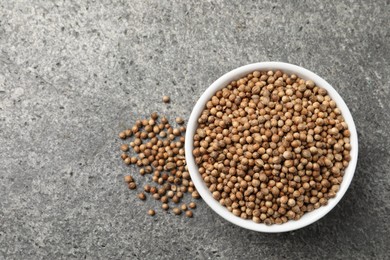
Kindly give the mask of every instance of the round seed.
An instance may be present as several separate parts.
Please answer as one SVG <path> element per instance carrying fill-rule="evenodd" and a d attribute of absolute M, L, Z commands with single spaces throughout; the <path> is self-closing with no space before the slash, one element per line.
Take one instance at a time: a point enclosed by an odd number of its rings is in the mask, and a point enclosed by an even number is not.
<path fill-rule="evenodd" d="M 187 211 L 186 212 L 186 216 L 190 218 L 194 217 L 193 216 L 193 212 L 189 210 Z"/>
<path fill-rule="evenodd" d="M 177 117 L 175 121 L 176 121 L 177 124 L 183 124 L 184 122 L 183 118 L 179 117 Z"/>
<path fill-rule="evenodd" d="M 125 152 L 129 150 L 129 146 L 126 144 L 122 144 L 124 145 L 121 145 L 120 149 Z"/>
<path fill-rule="evenodd" d="M 199 199 L 200 197 L 199 193 L 197 191 L 193 191 L 195 192 L 192 192 L 192 197 L 195 199 Z"/>
<path fill-rule="evenodd" d="M 124 139 L 126 138 L 126 133 L 124 132 L 120 132 L 119 134 L 119 138 Z"/>
<path fill-rule="evenodd" d="M 163 96 L 163 99 L 162 99 L 164 103 L 169 103 L 170 101 L 170 97 L 168 96 Z"/>
<path fill-rule="evenodd" d="M 135 182 L 132 182 L 128 183 L 128 185 L 129 189 L 133 190 L 136 189 L 136 183 Z"/>
<path fill-rule="evenodd" d="M 138 196 L 139 199 L 144 200 L 146 199 L 146 197 L 144 193 L 139 193 Z"/>
<path fill-rule="evenodd" d="M 172 210 L 175 215 L 180 215 L 181 214 L 181 210 L 178 208 L 173 208 L 173 210 Z"/>
<path fill-rule="evenodd" d="M 124 177 L 125 182 L 127 183 L 134 182 L 133 178 L 131 177 L 133 176 L 128 175 Z"/>
<path fill-rule="evenodd" d="M 194 209 L 196 208 L 196 203 L 192 202 L 189 203 L 189 208 Z"/>

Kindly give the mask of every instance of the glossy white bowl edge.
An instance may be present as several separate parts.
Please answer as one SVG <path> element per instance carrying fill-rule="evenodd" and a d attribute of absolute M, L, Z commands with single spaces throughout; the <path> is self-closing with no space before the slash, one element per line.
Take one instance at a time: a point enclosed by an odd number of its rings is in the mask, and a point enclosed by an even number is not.
<path fill-rule="evenodd" d="M 323 217 L 334 208 L 346 192 L 352 180 L 356 168 L 358 153 L 358 141 L 356 129 L 352 116 L 347 106 L 341 97 L 333 87 L 321 77 L 310 71 L 301 67 L 287 63 L 277 62 L 261 62 L 243 66 L 233 70 L 222 76 L 209 86 L 199 99 L 194 107 L 188 122 L 185 140 L 185 146 L 186 160 L 192 180 L 199 193 L 204 200 L 215 212 L 228 221 L 241 227 L 255 231 L 271 233 L 284 232 L 295 230 L 306 226 L 313 223 Z M 296 221 L 289 221 L 280 225 L 274 225 L 268 226 L 261 223 L 256 223 L 251 220 L 246 220 L 234 215 L 213 198 L 211 194 L 198 171 L 192 152 L 193 148 L 193 139 L 197 126 L 197 121 L 206 104 L 217 91 L 228 85 L 231 81 L 236 80 L 256 70 L 262 71 L 267 70 L 280 70 L 289 74 L 295 74 L 306 80 L 313 80 L 319 86 L 325 88 L 332 99 L 336 102 L 338 107 L 340 108 L 351 133 L 350 141 L 351 145 L 351 160 L 346 170 L 339 190 L 334 198 L 329 200 L 327 205 L 319 208 L 311 212 L 304 214 L 300 220 Z"/>

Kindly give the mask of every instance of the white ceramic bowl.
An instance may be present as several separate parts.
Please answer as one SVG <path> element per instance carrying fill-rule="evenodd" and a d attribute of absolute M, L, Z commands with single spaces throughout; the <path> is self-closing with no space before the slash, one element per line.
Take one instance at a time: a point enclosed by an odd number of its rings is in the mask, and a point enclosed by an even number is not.
<path fill-rule="evenodd" d="M 301 67 L 287 63 L 277 62 L 261 62 L 240 67 L 225 74 L 208 87 L 197 102 L 191 114 L 187 127 L 187 131 L 185 139 L 185 146 L 186 160 L 192 180 L 199 193 L 206 203 L 218 214 L 230 222 L 244 228 L 256 231 L 270 233 L 292 231 L 306 226 L 320 219 L 333 209 L 341 199 L 347 190 L 352 180 L 356 166 L 358 154 L 358 139 L 354 121 L 347 106 L 341 97 L 333 87 L 321 77 L 310 71 Z M 204 182 L 199 172 L 192 153 L 193 149 L 193 139 L 197 126 L 197 120 L 204 109 L 205 105 L 218 90 L 228 85 L 231 81 L 236 80 L 256 70 L 260 71 L 273 70 L 280 70 L 288 74 L 295 74 L 306 80 L 312 80 L 319 86 L 325 88 L 332 99 L 336 102 L 339 109 L 340 108 L 351 133 L 350 139 L 351 147 L 351 160 L 345 172 L 340 188 L 335 197 L 329 200 L 328 204 L 310 212 L 306 213 L 297 221 L 291 220 L 283 224 L 279 225 L 274 224 L 269 226 L 261 223 L 256 223 L 251 220 L 246 220 L 234 215 L 212 197 L 211 193 Z"/>

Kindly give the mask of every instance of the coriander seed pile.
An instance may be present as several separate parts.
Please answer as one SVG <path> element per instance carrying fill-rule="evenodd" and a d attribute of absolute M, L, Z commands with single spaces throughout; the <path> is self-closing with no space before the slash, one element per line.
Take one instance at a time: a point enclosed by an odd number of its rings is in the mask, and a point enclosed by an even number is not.
<path fill-rule="evenodd" d="M 149 180 L 150 184 L 146 184 L 138 194 L 138 198 L 143 201 L 147 200 L 148 195 L 161 203 L 162 212 L 170 209 L 169 203 L 173 204 L 172 213 L 176 215 L 181 215 L 182 210 L 187 213 L 184 215 L 190 218 L 194 215 L 188 208 L 195 209 L 197 205 L 193 202 L 179 206 L 183 199 L 185 194 L 190 193 L 192 198 L 199 199 L 200 197 L 192 182 L 186 165 L 184 147 L 184 134 L 187 128 L 183 125 L 185 121 L 180 117 L 176 118 L 177 127 L 175 128 L 169 123 L 166 117 L 159 118 L 158 113 L 152 113 L 149 119 L 137 120 L 134 126 L 120 133 L 119 137 L 124 140 L 132 137 L 132 140 L 120 146 L 120 150 L 122 151 L 121 158 L 126 165 L 135 165 L 139 167 L 139 175 Z M 123 177 L 130 190 L 136 190 L 137 186 L 133 176 L 128 175 Z M 155 210 L 151 209 L 146 212 L 151 216 L 157 214 Z M 164 100 L 170 100 L 164 96 Z"/>
<path fill-rule="evenodd" d="M 257 223 L 274 224 L 281 224 L 291 220 L 298 220 L 305 214 L 327 204 L 328 200 L 336 196 L 343 178 L 344 172 L 351 158 L 350 132 L 340 110 L 324 88 L 315 85 L 313 81 L 306 81 L 293 74 L 288 75 L 280 71 L 254 72 L 240 79 L 234 81 L 216 93 L 207 103 L 198 121 L 198 127 L 194 136 L 194 147 L 193 154 L 201 176 L 215 199 L 235 215 L 245 219 L 250 219 Z"/>

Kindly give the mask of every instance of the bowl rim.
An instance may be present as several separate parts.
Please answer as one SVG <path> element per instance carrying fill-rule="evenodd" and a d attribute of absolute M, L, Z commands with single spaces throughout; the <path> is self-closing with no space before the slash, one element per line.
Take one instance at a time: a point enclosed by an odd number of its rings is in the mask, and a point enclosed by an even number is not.
<path fill-rule="evenodd" d="M 358 138 L 355 124 L 349 109 L 344 101 L 337 91 L 326 81 L 318 75 L 311 71 L 299 66 L 282 62 L 259 62 L 245 65 L 230 71 L 219 78 L 208 87 L 197 101 L 191 113 L 187 126 L 185 141 L 185 155 L 188 168 L 191 178 L 196 188 L 200 195 L 212 210 L 231 223 L 250 230 L 269 233 L 278 233 L 296 230 L 311 224 L 322 218 L 334 208 L 345 194 L 353 178 L 356 167 L 358 154 Z M 298 221 L 292 220 L 280 225 L 275 224 L 268 226 L 262 223 L 256 223 L 251 220 L 246 220 L 234 215 L 213 198 L 211 194 L 198 171 L 192 152 L 193 148 L 193 139 L 197 126 L 197 120 L 204 108 L 207 101 L 220 89 L 228 85 L 228 83 L 256 70 L 260 71 L 269 70 L 279 70 L 289 74 L 295 74 L 306 80 L 313 80 L 316 84 L 326 89 L 331 98 L 335 101 L 343 116 L 348 126 L 351 133 L 350 139 L 351 147 L 351 160 L 344 174 L 342 183 L 340 184 L 340 188 L 335 197 L 329 200 L 327 205 L 306 213 Z"/>

